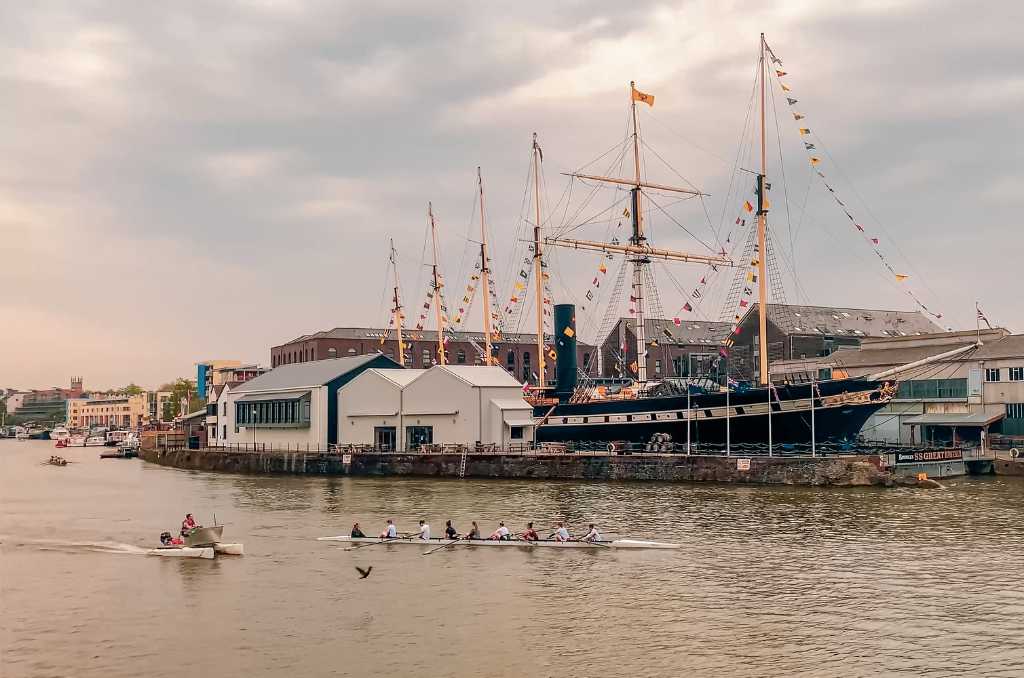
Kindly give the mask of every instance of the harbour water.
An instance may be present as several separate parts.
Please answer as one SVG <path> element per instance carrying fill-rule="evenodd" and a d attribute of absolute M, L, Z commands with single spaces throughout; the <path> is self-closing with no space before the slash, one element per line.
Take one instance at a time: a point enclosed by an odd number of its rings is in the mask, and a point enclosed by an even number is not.
<path fill-rule="evenodd" d="M 99 460 L 96 448 L 54 450 L 51 442 L 0 440 L 0 676 L 454 676 L 953 676 L 1024 676 L 1024 592 L 1018 581 L 1024 566 L 1024 479 L 997 477 L 951 479 L 946 490 L 778 487 L 629 483 L 242 476 L 177 470 L 134 460 Z M 423 516 L 438 534 L 449 517 L 464 531 L 474 519 L 488 532 L 502 519 L 516 529 L 530 519 L 545 527 L 562 518 L 578 529 L 595 520 L 607 534 L 681 542 L 679 551 L 458 549 L 423 556 L 424 548 L 388 545 L 350 551 L 315 537 L 348 532 L 354 519 L 375 534 L 388 516 L 410 531 Z M 247 555 L 207 561 L 153 558 L 142 555 L 164 529 L 175 531 L 185 512 L 226 523 L 225 540 L 244 542 Z M 75 463 L 63 468 L 40 463 L 56 451 Z M 359 579 L 354 566 L 374 566 L 370 578 Z"/>

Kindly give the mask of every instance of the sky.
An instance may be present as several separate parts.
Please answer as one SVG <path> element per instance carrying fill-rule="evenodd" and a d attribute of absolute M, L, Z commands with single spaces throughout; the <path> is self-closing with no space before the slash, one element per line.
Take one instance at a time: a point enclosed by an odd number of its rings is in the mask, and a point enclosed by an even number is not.
<path fill-rule="evenodd" d="M 424 297 L 426 204 L 432 201 L 440 231 L 440 260 L 452 290 L 466 283 L 475 236 L 476 167 L 483 167 L 489 239 L 503 302 L 525 245 L 519 239 L 533 131 L 543 147 L 545 229 L 563 232 L 584 189 L 561 174 L 585 166 L 625 137 L 630 80 L 656 97 L 655 107 L 638 110 L 644 142 L 668 163 L 645 161 L 649 181 L 694 184 L 710 196 L 680 204 L 672 219 L 650 227 L 657 246 L 691 248 L 724 236 L 747 192 L 735 183 L 754 162 L 742 151 L 761 31 L 779 58 L 815 140 L 828 152 L 820 166 L 907 282 L 897 285 L 815 178 L 775 81 L 769 143 L 772 220 L 790 302 L 914 310 L 908 288 L 954 329 L 974 328 L 976 300 L 992 324 L 1024 330 L 1024 313 L 1018 299 L 1024 171 L 1023 3 L 856 0 L 512 3 L 289 2 L 40 2 L 0 7 L 0 287 L 0 387 L 43 388 L 83 375 L 87 387 L 106 388 L 133 382 L 149 387 L 192 373 L 197 360 L 227 358 L 269 363 L 270 347 L 319 329 L 387 323 L 386 277 L 389 237 L 395 240 L 406 308 L 418 308 Z M 599 257 L 562 251 L 550 255 L 553 301 L 581 301 Z M 665 315 L 675 315 L 701 270 L 683 264 L 658 278 Z M 601 314 L 592 309 L 584 334 L 598 332 Z M 717 320 L 721 312 L 705 303 L 697 316 Z M 609 233 L 581 228 L 573 236 L 597 239 Z M 479 326 L 479 302 L 469 325 Z"/>

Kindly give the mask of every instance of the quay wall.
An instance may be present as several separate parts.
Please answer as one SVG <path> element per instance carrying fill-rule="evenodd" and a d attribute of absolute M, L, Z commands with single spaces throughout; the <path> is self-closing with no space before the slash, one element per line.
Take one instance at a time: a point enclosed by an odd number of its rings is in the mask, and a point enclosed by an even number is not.
<path fill-rule="evenodd" d="M 750 457 L 749 468 L 741 470 L 737 457 L 646 453 L 629 455 L 593 454 L 466 454 L 464 477 L 506 479 L 623 480 L 644 481 L 743 483 L 820 486 L 886 486 L 916 484 L 916 479 L 891 473 L 880 468 L 879 458 L 874 456 L 784 457 Z M 348 455 L 277 451 L 251 452 L 217 449 L 180 449 L 158 450 L 142 450 L 141 457 L 150 462 L 183 469 L 240 473 L 374 476 L 460 477 L 462 454 L 364 453 Z"/>

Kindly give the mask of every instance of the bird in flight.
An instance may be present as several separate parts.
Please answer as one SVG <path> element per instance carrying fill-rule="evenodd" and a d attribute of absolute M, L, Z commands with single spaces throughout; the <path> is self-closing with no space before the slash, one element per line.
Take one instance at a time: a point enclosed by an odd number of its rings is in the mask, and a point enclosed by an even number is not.
<path fill-rule="evenodd" d="M 365 570 L 357 566 L 355 568 L 360 575 L 360 578 L 363 579 L 367 578 L 370 574 L 373 568 L 372 566 L 368 566 Z"/>

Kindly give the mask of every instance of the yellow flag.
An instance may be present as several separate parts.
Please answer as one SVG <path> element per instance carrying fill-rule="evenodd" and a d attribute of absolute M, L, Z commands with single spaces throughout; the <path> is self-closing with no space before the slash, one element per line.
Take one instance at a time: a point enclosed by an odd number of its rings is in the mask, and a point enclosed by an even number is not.
<path fill-rule="evenodd" d="M 654 103 L 654 96 L 652 95 L 641 92 L 634 87 L 632 87 L 632 100 L 637 101 L 648 104 L 649 106 L 653 107 Z"/>
<path fill-rule="evenodd" d="M 630 214 L 630 213 L 627 207 L 623 211 L 623 215 L 625 218 L 629 218 Z"/>
<path fill-rule="evenodd" d="M 752 212 L 753 211 L 753 207 L 751 203 L 749 201 L 745 201 L 744 205 L 744 209 L 748 212 Z"/>
<path fill-rule="evenodd" d="M 748 272 L 747 276 L 746 277 L 747 282 L 752 282 L 754 278 L 754 274 L 752 272 Z"/>
<path fill-rule="evenodd" d="M 763 209 L 767 210 L 770 209 L 770 205 L 769 201 L 767 197 L 764 197 L 762 203 L 763 201 Z"/>
<path fill-rule="evenodd" d="M 603 274 L 607 272 L 607 268 L 603 262 L 599 265 L 599 272 Z"/>
<path fill-rule="evenodd" d="M 516 282 L 514 286 L 514 287 L 517 291 L 521 291 L 525 290 L 525 286 L 524 284 L 520 282 Z"/>
<path fill-rule="evenodd" d="M 895 276 L 897 281 L 901 282 L 906 280 L 909 276 L 904 274 L 896 274 Z"/>
<path fill-rule="evenodd" d="M 783 91 L 790 92 L 791 90 L 791 88 L 785 84 L 784 83 L 780 83 Z"/>
<path fill-rule="evenodd" d="M 810 163 L 814 166 L 818 165 L 820 162 L 820 158 L 816 157 L 811 157 L 810 159 Z"/>
<path fill-rule="evenodd" d="M 567 337 L 571 338 L 573 337 L 575 333 L 573 329 L 569 326 L 565 327 L 563 332 Z"/>
<path fill-rule="evenodd" d="M 799 128 L 799 133 L 802 135 L 806 135 L 810 134 L 810 129 L 808 128 Z"/>

